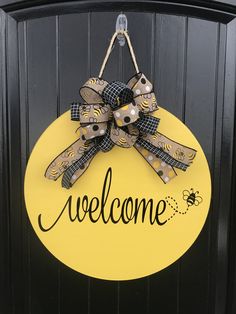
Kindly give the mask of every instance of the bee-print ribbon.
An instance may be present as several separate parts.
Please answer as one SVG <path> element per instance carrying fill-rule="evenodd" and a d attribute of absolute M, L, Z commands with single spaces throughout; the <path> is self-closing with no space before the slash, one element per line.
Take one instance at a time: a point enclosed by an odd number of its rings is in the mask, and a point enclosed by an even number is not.
<path fill-rule="evenodd" d="M 106 152 L 111 150 L 115 145 L 125 148 L 129 148 L 133 146 L 145 159 L 152 167 L 165 184 L 177 175 L 173 167 L 178 168 L 184 171 L 189 167 L 196 154 L 195 150 L 180 144 L 168 138 L 164 135 L 157 131 L 160 119 L 151 114 L 158 110 L 158 106 L 152 85 L 142 73 L 138 73 L 131 78 L 127 84 L 117 81 L 111 83 L 99 78 L 90 78 L 83 86 L 80 90 L 80 94 L 86 103 L 73 103 L 71 106 L 71 120 L 80 121 L 80 126 L 78 130 L 78 140 L 71 145 L 57 157 L 47 168 L 45 175 L 48 179 L 56 180 L 63 173 L 62 186 L 69 189 L 73 184 L 85 171 L 88 167 L 92 159 L 99 151 Z"/>
<path fill-rule="evenodd" d="M 160 119 L 152 115 L 158 108 L 156 97 L 153 91 L 153 85 L 147 79 L 144 74 L 139 71 L 135 56 L 128 33 L 125 31 L 121 33 L 126 37 L 134 66 L 136 70 L 136 74 L 125 84 L 122 82 L 116 81 L 109 83 L 105 80 L 102 77 L 105 66 L 119 32 L 115 32 L 111 40 L 98 77 L 91 78 L 80 88 L 80 94 L 85 103 L 73 103 L 71 106 L 71 119 L 80 122 L 80 126 L 78 130 L 78 139 L 53 160 L 46 170 L 45 175 L 48 179 L 57 180 L 63 173 L 62 182 L 62 186 L 69 189 L 79 177 L 85 172 L 94 156 L 100 151 L 107 152 L 111 150 L 115 145 L 125 148 L 129 148 L 133 146 L 145 159 L 152 167 L 165 184 L 177 175 L 174 167 L 185 171 L 192 162 L 196 154 L 195 150 L 180 144 L 168 138 L 164 135 L 157 131 Z"/>

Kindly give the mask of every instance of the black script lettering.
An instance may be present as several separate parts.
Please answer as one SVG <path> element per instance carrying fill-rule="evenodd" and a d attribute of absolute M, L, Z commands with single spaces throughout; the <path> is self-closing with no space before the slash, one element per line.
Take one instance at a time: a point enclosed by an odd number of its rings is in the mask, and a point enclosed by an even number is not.
<path fill-rule="evenodd" d="M 125 218 L 125 213 L 124 215 L 125 211 L 125 208 L 127 208 L 127 197 L 123 202 L 121 210 L 121 218 L 124 224 L 128 224 L 130 222 L 129 218 L 127 221 Z"/>
<path fill-rule="evenodd" d="M 69 215 L 71 221 L 73 222 L 74 220 L 71 219 L 71 206 L 72 196 L 69 196 L 69 197 L 59 215 L 52 225 L 51 226 L 47 228 L 43 227 L 42 222 L 42 218 L 40 217 L 42 217 L 41 213 L 38 217 L 38 224 L 40 229 L 44 232 L 46 232 L 52 229 L 57 223 L 61 217 L 66 208 L 68 207 Z"/>
<path fill-rule="evenodd" d="M 91 221 L 91 222 L 95 223 L 99 220 L 100 216 L 100 215 L 96 218 L 94 218 L 92 214 L 97 211 L 97 210 L 99 206 L 99 199 L 97 197 L 93 197 L 90 203 L 89 208 L 89 217 Z M 92 207 L 94 206 L 92 206 L 95 199 L 96 203 L 95 208 Z"/>
<path fill-rule="evenodd" d="M 145 221 L 145 217 L 148 206 L 149 204 L 150 210 L 150 222 L 152 225 L 151 216 L 152 218 L 153 203 L 153 199 L 149 199 L 147 203 L 145 199 L 141 199 L 140 203 L 139 201 L 136 197 L 135 202 L 135 210 L 134 221 L 136 225 L 139 213 L 140 207 L 142 204 L 142 221 L 143 223 Z"/>
<path fill-rule="evenodd" d="M 107 201 L 111 186 L 112 176 L 112 170 L 110 166 L 109 169 L 107 171 L 104 181 L 103 189 L 102 189 L 101 206 L 101 213 L 102 219 L 104 223 L 108 223 L 110 217 L 110 215 L 106 221 L 105 216 L 105 206 Z M 107 180 L 108 182 L 108 188 L 107 185 Z"/>
<path fill-rule="evenodd" d="M 80 209 L 79 211 L 81 204 L 81 198 L 79 197 L 78 196 L 77 201 L 76 210 L 77 214 L 74 220 L 77 218 L 79 222 L 82 222 L 84 220 L 87 213 L 86 211 L 83 211 L 83 215 L 84 216 L 80 217 Z M 83 201 L 82 202 L 83 204 Z"/>
<path fill-rule="evenodd" d="M 114 224 L 121 222 L 124 224 L 129 224 L 132 220 L 135 225 L 139 222 L 143 223 L 147 220 L 149 220 L 150 226 L 156 224 L 160 226 L 164 225 L 168 220 L 161 221 L 160 218 L 166 209 L 166 202 L 160 199 L 155 208 L 153 199 L 146 200 L 143 197 L 140 201 L 138 198 L 132 199 L 132 197 L 128 197 L 121 201 L 118 197 L 116 197 L 110 201 L 110 208 L 106 208 L 108 201 L 112 183 L 112 170 L 110 167 L 106 173 L 103 184 L 101 195 L 101 199 L 95 196 L 90 200 L 88 196 L 84 194 L 83 198 L 79 197 L 77 199 L 75 208 L 72 207 L 72 195 L 69 196 L 64 206 L 60 211 L 58 216 L 50 226 L 45 227 L 42 221 L 42 214 L 39 214 L 38 219 L 39 228 L 44 232 L 51 230 L 60 220 L 64 212 L 67 212 L 68 218 L 70 222 L 74 222 L 77 220 L 80 224 L 86 219 L 90 220 L 92 223 L 96 223 L 101 219 L 106 225 L 109 221 Z"/>
<path fill-rule="evenodd" d="M 110 211 L 110 215 L 111 221 L 115 224 L 119 222 L 120 221 L 120 217 L 118 220 L 115 220 L 114 215 L 114 207 L 113 209 L 115 201 L 117 201 L 117 208 L 121 207 L 120 206 L 120 202 L 119 198 L 116 198 L 112 200 Z"/>
<path fill-rule="evenodd" d="M 159 216 L 160 216 L 165 212 L 166 208 L 166 202 L 164 200 L 160 200 L 157 205 L 156 210 L 156 220 L 157 224 L 161 226 L 165 224 L 168 221 L 166 220 L 162 222 L 159 220 Z M 160 206 L 160 204 L 163 204 L 162 210 L 160 211 L 159 212 Z"/>
<path fill-rule="evenodd" d="M 129 220 L 129 221 L 133 220 L 135 212 L 133 208 L 133 200 L 130 196 L 127 200 L 125 210 L 126 216 Z M 130 203 L 130 207 L 129 205 Z"/>

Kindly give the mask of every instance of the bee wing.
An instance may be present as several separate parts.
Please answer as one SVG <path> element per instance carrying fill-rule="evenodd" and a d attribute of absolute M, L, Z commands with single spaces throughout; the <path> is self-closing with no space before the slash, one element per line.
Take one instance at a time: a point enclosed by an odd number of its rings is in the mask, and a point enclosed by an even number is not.
<path fill-rule="evenodd" d="M 182 193 L 183 195 L 183 199 L 186 200 L 187 200 L 188 196 L 189 198 L 190 192 L 188 190 L 184 190 Z"/>
<path fill-rule="evenodd" d="M 196 206 L 198 206 L 203 200 L 201 196 L 196 196 L 194 204 Z"/>

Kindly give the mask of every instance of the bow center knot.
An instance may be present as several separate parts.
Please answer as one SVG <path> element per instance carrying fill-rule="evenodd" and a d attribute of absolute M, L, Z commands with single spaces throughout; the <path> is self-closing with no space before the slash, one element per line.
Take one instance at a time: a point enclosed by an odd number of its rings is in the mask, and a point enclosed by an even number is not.
<path fill-rule="evenodd" d="M 102 93 L 102 98 L 105 104 L 109 104 L 112 110 L 116 110 L 117 109 L 125 104 L 132 102 L 134 95 L 133 96 L 133 92 L 127 85 L 122 82 L 116 81 L 107 84 Z"/>

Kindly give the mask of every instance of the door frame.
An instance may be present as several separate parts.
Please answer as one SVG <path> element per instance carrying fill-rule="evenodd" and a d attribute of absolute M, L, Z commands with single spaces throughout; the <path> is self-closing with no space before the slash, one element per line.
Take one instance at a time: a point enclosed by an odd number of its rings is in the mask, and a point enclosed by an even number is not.
<path fill-rule="evenodd" d="M 0 284 L 0 295 L 7 300 L 3 312 L 10 313 L 10 303 L 13 297 L 12 279 L 11 274 L 15 269 L 14 275 L 21 266 L 21 261 L 14 260 L 14 250 L 20 250 L 19 245 L 12 246 L 20 242 L 15 238 L 13 222 L 21 218 L 15 209 L 19 204 L 24 204 L 23 193 L 23 184 L 20 180 L 22 173 L 20 157 L 16 160 L 16 156 L 21 156 L 20 119 L 20 104 L 18 61 L 18 22 L 24 20 L 46 16 L 95 11 L 110 11 L 112 3 L 112 11 L 155 12 L 166 14 L 182 15 L 216 21 L 227 25 L 225 64 L 225 71 L 222 77 L 224 81 L 224 95 L 223 93 L 224 109 L 222 115 L 222 130 L 220 147 L 221 151 L 220 160 L 219 178 L 215 179 L 214 189 L 216 189 L 219 196 L 219 210 L 216 240 L 217 254 L 214 267 L 215 272 L 213 276 L 215 299 L 215 314 L 235 313 L 236 309 L 236 255 L 233 244 L 236 237 L 236 215 L 234 211 L 236 200 L 234 192 L 236 184 L 235 175 L 236 147 L 234 143 L 235 135 L 235 120 L 236 52 L 236 6 L 225 3 L 221 3 L 213 1 L 148 1 L 82 1 L 63 2 L 59 1 L 41 1 L 35 0 L 33 6 L 31 1 L 2 1 L 4 4 L 0 10 L 0 124 L 0 200 L 2 209 L 0 213 L 0 245 L 3 254 L 0 254 L 0 278 L 4 278 Z M 221 177 L 229 178 L 225 183 Z"/>

